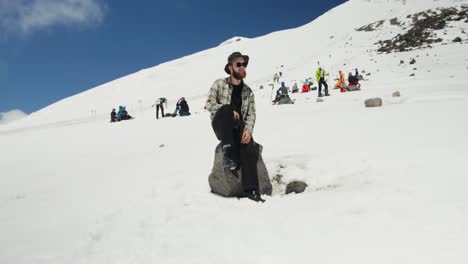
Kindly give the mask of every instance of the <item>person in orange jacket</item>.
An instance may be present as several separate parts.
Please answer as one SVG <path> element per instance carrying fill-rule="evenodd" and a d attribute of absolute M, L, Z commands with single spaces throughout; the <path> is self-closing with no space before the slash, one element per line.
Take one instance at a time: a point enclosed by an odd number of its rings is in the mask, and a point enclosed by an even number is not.
<path fill-rule="evenodd" d="M 339 74 L 339 79 L 336 84 L 335 87 L 335 89 L 340 89 L 342 93 L 343 92 L 346 91 L 346 85 L 347 87 L 346 82 L 345 75 L 340 69 Z"/>

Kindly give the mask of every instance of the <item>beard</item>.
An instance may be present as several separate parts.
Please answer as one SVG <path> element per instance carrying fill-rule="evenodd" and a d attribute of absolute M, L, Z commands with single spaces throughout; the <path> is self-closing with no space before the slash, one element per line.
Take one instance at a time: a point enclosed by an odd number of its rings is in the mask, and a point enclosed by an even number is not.
<path fill-rule="evenodd" d="M 246 76 L 247 74 L 245 70 L 241 71 L 234 71 L 233 73 L 233 77 L 238 80 L 243 80 Z"/>

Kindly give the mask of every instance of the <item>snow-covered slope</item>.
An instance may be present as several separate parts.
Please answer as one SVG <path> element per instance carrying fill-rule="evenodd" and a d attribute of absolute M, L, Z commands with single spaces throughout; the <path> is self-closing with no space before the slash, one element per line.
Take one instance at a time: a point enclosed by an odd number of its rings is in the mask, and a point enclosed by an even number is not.
<path fill-rule="evenodd" d="M 300 261 L 324 263 L 467 263 L 466 245 L 468 241 L 468 197 L 466 193 L 468 169 L 468 126 L 465 115 L 468 111 L 468 88 L 465 77 L 468 71 L 467 19 L 449 21 L 445 29 L 430 31 L 443 41 L 402 53 L 378 53 L 378 41 L 386 41 L 409 31 L 416 13 L 430 9 L 456 7 L 459 12 L 468 1 L 423 1 L 351 0 L 302 27 L 273 33 L 253 39 L 235 37 L 217 47 L 147 69 L 65 99 L 14 123 L 0 127 L 0 263 L 279 263 Z M 215 79 L 225 76 L 223 69 L 227 56 L 235 50 L 250 55 L 247 83 L 255 89 L 258 112 L 254 138 L 264 146 L 264 156 L 271 178 L 282 179 L 264 205 L 247 200 L 226 199 L 211 194 L 207 182 L 217 141 L 211 129 L 208 114 L 203 108 L 207 91 Z M 271 106 L 271 84 L 273 73 L 281 71 L 288 85 L 314 75 L 318 62 L 331 73 L 330 87 L 338 70 L 348 72 L 356 68 L 365 71 L 362 92 L 340 93 L 335 90 L 321 103 L 315 103 L 316 93 L 293 94 L 295 105 Z M 177 98 L 184 95 L 190 104 L 193 116 L 156 120 L 151 104 L 159 96 L 168 97 L 171 111 Z M 108 123 L 110 108 L 126 104 L 135 120 L 112 124 Z M 284 184 L 296 179 L 305 181 L 309 186 L 304 194 L 283 196 Z M 383 108 L 365 109 L 362 101 L 372 97 L 382 97 Z M 372 25 L 372 31 L 356 31 L 368 25 Z M 402 97 L 392 97 L 392 92 L 401 91 Z M 458 36 L 462 42 L 452 42 Z"/>
<path fill-rule="evenodd" d="M 101 117 L 106 117 L 112 108 L 119 105 L 126 105 L 133 110 L 150 107 L 155 99 L 161 96 L 169 98 L 172 102 L 182 95 L 189 96 L 193 99 L 204 97 L 215 76 L 225 76 L 223 69 L 227 55 L 235 50 L 250 54 L 252 58 L 249 68 L 249 82 L 256 85 L 269 81 L 282 64 L 289 80 L 305 78 L 312 75 L 319 60 L 327 68 L 334 71 L 346 64 L 352 67 L 365 67 L 370 71 L 377 71 L 378 65 L 369 65 L 369 59 L 376 54 L 367 50 L 376 50 L 375 42 L 395 35 L 403 29 L 389 25 L 388 20 L 395 17 L 405 18 L 409 14 L 437 7 L 460 6 L 467 1 L 429 1 L 425 0 L 395 1 L 373 0 L 369 1 L 353 0 L 333 9 L 314 21 L 299 28 L 277 32 L 253 39 L 235 37 L 223 43 L 223 45 L 150 68 L 105 84 L 80 94 L 67 98 L 33 114 L 23 121 L 26 123 L 45 123 L 90 117 L 96 113 Z M 356 28 L 383 19 L 388 21 L 380 30 L 373 32 L 356 32 Z M 456 25 L 457 32 L 452 32 L 463 37 L 466 43 L 467 33 L 460 33 L 460 25 Z M 386 60 L 389 55 L 381 58 Z M 467 25 L 461 20 L 461 25 Z"/>

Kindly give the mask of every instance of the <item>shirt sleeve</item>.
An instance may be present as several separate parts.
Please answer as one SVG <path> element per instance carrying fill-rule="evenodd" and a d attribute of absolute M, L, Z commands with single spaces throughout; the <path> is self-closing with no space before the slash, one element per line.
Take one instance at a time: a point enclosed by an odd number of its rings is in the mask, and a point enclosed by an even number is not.
<path fill-rule="evenodd" d="M 215 81 L 209 91 L 208 96 L 206 103 L 206 108 L 209 112 L 214 114 L 215 113 L 221 108 L 222 104 L 218 103 L 218 92 L 219 90 L 218 81 Z"/>
<path fill-rule="evenodd" d="M 253 130 L 255 125 L 256 117 L 256 111 L 255 102 L 255 98 L 253 93 L 251 93 L 251 95 L 249 99 L 249 105 L 247 115 L 244 119 L 245 121 L 245 130 L 248 131 L 252 134 L 253 134 Z"/>

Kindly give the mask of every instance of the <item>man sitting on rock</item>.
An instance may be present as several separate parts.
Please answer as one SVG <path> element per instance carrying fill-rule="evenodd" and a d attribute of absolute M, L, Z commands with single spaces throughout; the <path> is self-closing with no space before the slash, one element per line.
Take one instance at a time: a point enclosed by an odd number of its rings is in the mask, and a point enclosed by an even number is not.
<path fill-rule="evenodd" d="M 242 182 L 242 187 L 248 198 L 257 201 L 264 201 L 261 197 L 259 191 L 259 184 L 257 171 L 258 149 L 252 138 L 252 134 L 255 123 L 256 115 L 255 101 L 253 91 L 243 80 L 246 76 L 246 68 L 249 62 L 249 56 L 243 55 L 239 52 L 234 52 L 229 56 L 224 71 L 231 76 L 216 80 L 212 86 L 209 92 L 206 104 L 206 109 L 211 113 L 212 127 L 217 137 L 222 143 L 222 149 L 224 156 L 224 167 L 228 170 L 234 171 L 241 168 Z"/>

